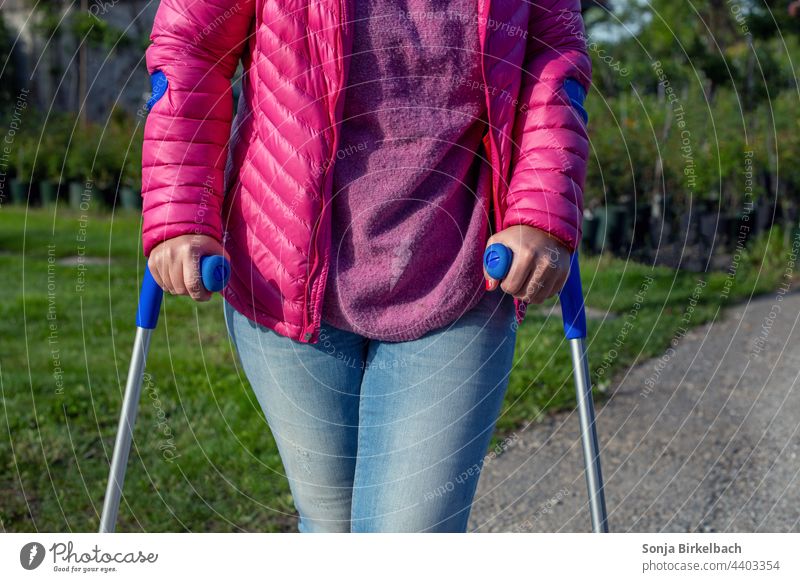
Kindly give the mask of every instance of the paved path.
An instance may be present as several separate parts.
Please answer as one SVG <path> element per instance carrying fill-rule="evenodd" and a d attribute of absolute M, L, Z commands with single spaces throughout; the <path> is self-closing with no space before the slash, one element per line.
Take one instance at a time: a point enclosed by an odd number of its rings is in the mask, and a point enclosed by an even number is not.
<path fill-rule="evenodd" d="M 666 532 L 707 531 L 800 531 L 800 294 L 774 294 L 722 312 L 715 323 L 691 330 L 666 355 L 634 367 L 614 382 L 610 398 L 597 411 L 610 524 L 613 531 Z M 590 531 L 576 413 L 555 414 L 510 438 L 507 452 L 486 462 L 472 513 L 470 529 L 481 531 Z"/>

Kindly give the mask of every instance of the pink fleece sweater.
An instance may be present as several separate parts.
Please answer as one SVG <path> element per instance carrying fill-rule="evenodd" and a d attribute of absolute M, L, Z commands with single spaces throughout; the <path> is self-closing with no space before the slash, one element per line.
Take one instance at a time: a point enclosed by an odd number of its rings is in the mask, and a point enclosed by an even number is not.
<path fill-rule="evenodd" d="M 489 233 L 488 206 L 490 172 L 481 141 L 485 128 L 485 102 L 481 84 L 479 43 L 475 0 L 408 0 L 377 0 L 354 3 L 354 42 L 338 156 L 334 170 L 331 265 L 323 307 L 323 322 L 371 338 L 389 341 L 409 341 L 454 321 L 483 297 L 482 255 Z"/>

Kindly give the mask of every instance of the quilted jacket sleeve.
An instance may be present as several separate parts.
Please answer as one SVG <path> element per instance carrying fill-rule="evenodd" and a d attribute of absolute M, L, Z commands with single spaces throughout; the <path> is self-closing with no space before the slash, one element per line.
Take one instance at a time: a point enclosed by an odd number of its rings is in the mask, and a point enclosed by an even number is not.
<path fill-rule="evenodd" d="M 537 227 L 564 243 L 573 252 L 580 242 L 583 202 L 583 191 L 588 153 L 588 138 L 585 124 L 577 110 L 572 107 L 563 87 L 564 81 L 571 78 L 577 81 L 588 91 L 591 77 L 591 62 L 587 54 L 579 0 L 535 0 L 532 4 L 520 102 L 526 105 L 518 112 L 515 122 L 511 175 L 502 228 L 520 224 Z"/>
<path fill-rule="evenodd" d="M 160 70 L 166 77 L 167 91 L 153 103 L 145 124 L 142 177 L 143 211 L 143 245 L 145 256 L 160 242 L 184 234 L 204 234 L 222 240 L 221 212 L 225 163 L 233 113 L 231 82 L 247 39 L 254 13 L 254 0 L 162 0 L 157 12 L 146 56 L 147 69 L 152 74 Z"/>

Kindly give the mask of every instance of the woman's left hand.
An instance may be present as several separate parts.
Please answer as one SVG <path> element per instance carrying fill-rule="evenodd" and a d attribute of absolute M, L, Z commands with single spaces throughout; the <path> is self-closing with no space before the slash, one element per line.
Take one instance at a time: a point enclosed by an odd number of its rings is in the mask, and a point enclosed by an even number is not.
<path fill-rule="evenodd" d="M 514 225 L 494 235 L 487 241 L 487 246 L 496 243 L 504 244 L 513 252 L 513 259 L 508 275 L 500 284 L 502 290 L 527 303 L 539 304 L 560 291 L 566 281 L 568 275 L 571 255 L 567 247 L 562 243 L 540 229 L 524 225 Z M 489 277 L 484 268 L 487 290 L 493 290 L 497 288 L 498 281 Z"/>

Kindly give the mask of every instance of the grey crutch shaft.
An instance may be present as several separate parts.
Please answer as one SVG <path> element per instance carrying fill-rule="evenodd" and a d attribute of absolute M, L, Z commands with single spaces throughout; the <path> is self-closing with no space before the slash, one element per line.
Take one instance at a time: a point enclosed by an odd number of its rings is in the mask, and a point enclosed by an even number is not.
<path fill-rule="evenodd" d="M 608 524 L 600 459 L 600 453 L 595 420 L 595 416 L 587 357 L 583 338 L 569 339 L 573 368 L 585 471 L 585 475 L 588 493 L 592 527 L 593 533 L 608 533 Z"/>
<path fill-rule="evenodd" d="M 115 527 L 133 435 L 133 429 L 135 424 L 152 329 L 137 328 L 132 354 L 113 453 L 100 523 L 100 533 L 113 532 Z"/>

